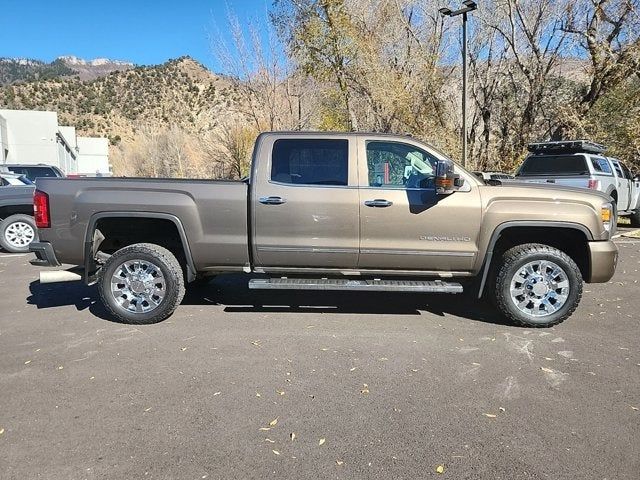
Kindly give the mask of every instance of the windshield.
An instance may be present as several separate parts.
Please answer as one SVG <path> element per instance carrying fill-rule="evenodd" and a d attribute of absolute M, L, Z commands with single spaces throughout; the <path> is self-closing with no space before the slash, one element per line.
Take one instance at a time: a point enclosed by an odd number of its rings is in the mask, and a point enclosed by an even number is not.
<path fill-rule="evenodd" d="M 534 155 L 526 158 L 516 176 L 533 176 L 542 175 L 557 176 L 584 175 L 589 173 L 585 157 L 582 155 Z"/>

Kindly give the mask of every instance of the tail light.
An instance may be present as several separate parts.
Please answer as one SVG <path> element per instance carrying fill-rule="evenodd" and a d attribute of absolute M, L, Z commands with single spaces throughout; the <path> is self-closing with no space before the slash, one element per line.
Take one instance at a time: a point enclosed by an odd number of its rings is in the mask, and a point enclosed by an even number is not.
<path fill-rule="evenodd" d="M 46 193 L 36 189 L 34 193 L 33 201 L 35 222 L 37 228 L 50 228 L 51 224 L 50 218 L 49 199 L 48 195 Z"/>
<path fill-rule="evenodd" d="M 591 189 L 599 189 L 599 180 L 591 179 L 589 180 L 588 181 L 588 188 Z"/>

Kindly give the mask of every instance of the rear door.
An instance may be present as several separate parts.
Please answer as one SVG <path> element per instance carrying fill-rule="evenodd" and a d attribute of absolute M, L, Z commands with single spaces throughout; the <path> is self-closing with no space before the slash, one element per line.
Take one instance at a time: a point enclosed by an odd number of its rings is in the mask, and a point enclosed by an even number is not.
<path fill-rule="evenodd" d="M 630 205 L 631 195 L 631 186 L 632 180 L 626 176 L 621 163 L 616 159 L 610 158 L 611 162 L 614 168 L 616 175 L 616 189 L 618 194 L 617 207 L 618 211 L 624 211 L 628 209 Z"/>
<path fill-rule="evenodd" d="M 336 135 L 324 136 L 298 134 L 289 136 L 267 135 L 260 140 L 258 154 L 252 180 L 252 189 L 254 264 L 266 271 L 272 270 L 316 268 L 337 269 L 352 269 L 357 266 L 359 237 L 357 173 L 356 168 L 355 141 L 345 136 Z"/>
<path fill-rule="evenodd" d="M 477 239 L 480 231 L 481 213 L 481 202 L 477 185 L 468 182 L 463 189 L 448 196 L 436 195 L 434 181 L 435 170 L 438 159 L 435 153 L 408 139 L 404 142 L 383 137 L 359 138 L 360 183 L 360 228 L 361 232 L 359 268 L 364 269 L 396 271 L 470 271 L 473 267 L 478 251 Z"/>

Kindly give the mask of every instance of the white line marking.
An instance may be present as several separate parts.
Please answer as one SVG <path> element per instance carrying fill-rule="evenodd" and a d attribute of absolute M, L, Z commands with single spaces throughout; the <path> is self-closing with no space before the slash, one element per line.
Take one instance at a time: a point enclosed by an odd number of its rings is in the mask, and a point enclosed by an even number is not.
<path fill-rule="evenodd" d="M 0 258 L 13 258 L 22 257 L 30 254 L 26 253 L 23 253 L 25 254 L 16 254 L 0 255 Z"/>

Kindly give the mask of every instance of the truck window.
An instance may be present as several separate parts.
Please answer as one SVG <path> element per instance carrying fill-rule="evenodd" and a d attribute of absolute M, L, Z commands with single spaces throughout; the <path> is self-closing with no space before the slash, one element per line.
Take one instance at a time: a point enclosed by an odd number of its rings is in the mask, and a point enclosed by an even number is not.
<path fill-rule="evenodd" d="M 626 178 L 630 180 L 633 180 L 633 175 L 626 165 L 621 162 L 620 164 L 622 168 Z"/>
<path fill-rule="evenodd" d="M 624 176 L 621 168 L 619 163 L 616 161 L 612 161 L 612 163 L 617 174 L 619 178 L 624 178 Z"/>
<path fill-rule="evenodd" d="M 434 188 L 433 180 L 435 176 L 437 158 L 426 152 L 411 145 L 395 142 L 369 141 L 366 146 L 368 173 L 369 186 L 378 187 L 401 188 Z"/>
<path fill-rule="evenodd" d="M 589 172 L 584 155 L 533 155 L 527 157 L 520 168 L 517 176 L 535 176 L 539 175 L 560 176 L 585 175 Z"/>
<path fill-rule="evenodd" d="M 348 182 L 348 140 L 322 139 L 279 139 L 274 144 L 272 155 L 271 180 L 281 183 L 301 185 L 329 185 L 346 186 Z"/>
<path fill-rule="evenodd" d="M 604 158 L 596 157 L 592 157 L 591 162 L 595 172 L 600 173 L 611 174 L 612 172 L 609 162 Z"/>

